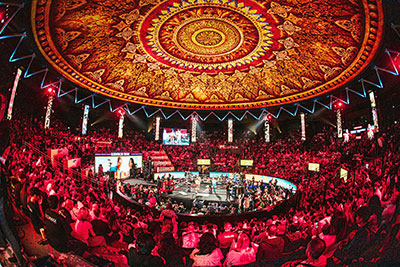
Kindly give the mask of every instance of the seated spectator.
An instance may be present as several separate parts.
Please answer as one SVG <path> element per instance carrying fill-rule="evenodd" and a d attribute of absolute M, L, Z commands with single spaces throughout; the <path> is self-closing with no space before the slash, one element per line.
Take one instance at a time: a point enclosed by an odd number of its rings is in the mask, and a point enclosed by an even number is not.
<path fill-rule="evenodd" d="M 183 249 L 177 245 L 175 240 L 171 232 L 164 232 L 161 236 L 157 249 L 158 254 L 164 259 L 166 267 L 167 266 L 185 266 L 185 253 Z"/>
<path fill-rule="evenodd" d="M 317 237 L 317 238 L 312 239 L 309 243 L 307 247 L 306 252 L 307 259 L 303 261 L 297 261 L 286 263 L 282 266 L 287 267 L 291 266 L 302 267 L 322 267 L 327 265 L 327 261 L 325 256 L 323 254 L 326 248 L 325 242 L 321 239 Z"/>
<path fill-rule="evenodd" d="M 94 233 L 98 236 L 103 236 L 108 244 L 109 244 L 119 239 L 119 238 L 118 234 L 114 234 L 111 230 L 108 224 L 100 215 L 100 209 L 95 209 L 93 214 L 95 218 L 95 219 L 91 221 Z"/>
<path fill-rule="evenodd" d="M 196 248 L 200 240 L 199 233 L 194 230 L 196 230 L 194 222 L 190 222 L 187 227 L 187 229 L 186 231 L 182 233 L 182 238 L 181 236 L 182 242 L 182 248 L 183 248 L 190 254 L 194 248 Z"/>
<path fill-rule="evenodd" d="M 52 247 L 61 252 L 73 251 L 78 254 L 83 254 L 87 247 L 84 243 L 71 237 L 71 232 L 72 230 L 67 220 L 62 213 L 59 212 L 59 201 L 57 195 L 51 195 L 48 199 L 49 208 L 45 211 L 45 216 L 46 236 L 49 243 Z"/>
<path fill-rule="evenodd" d="M 237 242 L 232 248 L 227 255 L 224 264 L 224 266 L 228 266 L 228 267 L 232 266 L 245 265 L 256 262 L 256 251 L 257 249 L 253 246 L 251 244 L 250 239 L 248 235 L 244 233 L 241 233 L 238 238 Z"/>
<path fill-rule="evenodd" d="M 190 255 L 190 257 L 194 262 L 192 266 L 221 266 L 221 261 L 224 257 L 221 251 L 217 246 L 217 241 L 213 234 L 209 232 L 205 232 L 201 237 L 197 248 L 194 249 Z"/>
<path fill-rule="evenodd" d="M 267 230 L 266 235 L 262 236 L 257 253 L 256 258 L 258 263 L 267 265 L 269 264 L 273 265 L 278 264 L 277 262 L 282 256 L 284 245 L 284 241 L 282 237 L 276 235 L 277 231 L 277 227 L 273 224 L 268 226 Z"/>
<path fill-rule="evenodd" d="M 160 257 L 152 255 L 152 251 L 155 246 L 155 241 L 150 233 L 142 233 L 138 235 L 136 242 L 135 247 L 131 247 L 128 254 L 128 262 L 129 266 L 134 267 L 146 267 L 161 266 L 165 266 L 163 261 Z"/>
<path fill-rule="evenodd" d="M 237 239 L 238 235 L 237 233 L 231 231 L 232 229 L 232 224 L 228 222 L 227 221 L 224 225 L 224 232 L 218 235 L 218 239 L 220 246 L 220 248 L 224 255 L 226 255 L 228 252 L 230 248 L 233 241 Z"/>
<path fill-rule="evenodd" d="M 339 253 L 339 258 L 343 259 L 344 264 L 350 264 L 353 260 L 357 260 L 365 250 L 369 247 L 372 236 L 372 232 L 369 228 L 368 222 L 371 216 L 370 209 L 366 206 L 362 206 L 356 211 L 355 216 L 355 221 L 358 228 L 353 236 L 351 233 L 349 236 L 348 244 L 342 248 L 342 249 Z"/>
<path fill-rule="evenodd" d="M 343 212 L 339 211 L 337 211 L 333 214 L 330 225 L 327 225 L 325 228 L 318 236 L 325 242 L 326 246 L 326 250 L 324 251 L 324 255 L 328 258 L 330 258 L 333 254 L 340 243 L 344 238 L 346 233 L 347 227 L 347 221 L 345 216 Z"/>
<path fill-rule="evenodd" d="M 75 222 L 74 229 L 74 234 L 75 232 L 77 238 L 88 245 L 89 247 L 106 246 L 106 242 L 103 236 L 98 236 L 94 233 L 92 224 L 89 221 L 89 215 L 88 211 L 86 207 L 82 207 L 79 212 L 78 215 L 77 221 Z"/>

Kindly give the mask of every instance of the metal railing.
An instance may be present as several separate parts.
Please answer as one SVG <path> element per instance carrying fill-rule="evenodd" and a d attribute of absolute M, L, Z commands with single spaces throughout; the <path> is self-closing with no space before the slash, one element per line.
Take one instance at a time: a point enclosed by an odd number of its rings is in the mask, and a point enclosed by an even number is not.
<path fill-rule="evenodd" d="M 78 171 L 71 168 L 66 167 L 64 164 L 57 159 L 53 159 L 57 167 L 66 175 L 81 182 L 87 182 L 88 186 L 93 188 L 94 189 L 98 189 L 100 185 L 98 180 L 94 177 L 95 178 L 90 178 L 87 176 L 82 175 L 82 173 Z M 31 144 L 25 141 L 23 141 L 23 145 L 30 149 L 32 152 L 36 153 L 37 156 L 41 157 L 45 160 L 46 160 L 48 165 L 53 169 L 53 164 L 51 160 L 51 157 L 42 151 L 38 149 Z M 92 186 L 97 184 L 97 188 Z"/>

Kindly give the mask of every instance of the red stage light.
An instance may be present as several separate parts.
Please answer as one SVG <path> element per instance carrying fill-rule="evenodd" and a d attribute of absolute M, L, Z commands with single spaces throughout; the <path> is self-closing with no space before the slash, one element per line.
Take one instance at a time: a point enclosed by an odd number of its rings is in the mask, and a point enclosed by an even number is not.
<path fill-rule="evenodd" d="M 49 94 L 53 94 L 54 93 L 54 89 L 51 87 L 50 86 L 47 90 L 47 91 Z"/>
<path fill-rule="evenodd" d="M 272 115 L 268 114 L 270 115 L 267 116 L 268 120 L 272 120 Z"/>
<path fill-rule="evenodd" d="M 5 21 L 6 17 L 6 10 L 4 6 L 0 6 L 0 22 L 2 25 Z"/>

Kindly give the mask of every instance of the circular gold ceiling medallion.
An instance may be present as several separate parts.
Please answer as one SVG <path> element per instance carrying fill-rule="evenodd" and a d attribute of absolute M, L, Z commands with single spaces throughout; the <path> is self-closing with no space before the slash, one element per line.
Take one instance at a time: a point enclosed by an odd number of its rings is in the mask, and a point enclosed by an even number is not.
<path fill-rule="evenodd" d="M 315 97 L 344 86 L 359 75 L 371 62 L 379 48 L 383 31 L 383 19 L 382 0 L 267 0 L 263 1 L 247 0 L 118 0 L 109 1 L 89 0 L 33 0 L 31 12 L 32 32 L 39 50 L 51 66 L 69 80 L 77 85 L 95 92 L 125 101 L 146 105 L 191 109 L 233 109 L 256 108 L 288 104 Z"/>

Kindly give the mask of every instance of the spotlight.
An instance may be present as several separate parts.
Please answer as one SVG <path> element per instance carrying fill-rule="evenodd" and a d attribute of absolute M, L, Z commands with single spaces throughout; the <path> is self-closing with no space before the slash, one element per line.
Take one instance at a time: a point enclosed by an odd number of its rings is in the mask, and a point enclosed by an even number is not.
<path fill-rule="evenodd" d="M 272 115 L 270 113 L 267 117 L 267 118 L 270 122 L 272 119 Z"/>
<path fill-rule="evenodd" d="M 342 102 L 338 102 L 335 104 L 335 108 L 339 109 L 343 108 L 344 104 Z"/>
<path fill-rule="evenodd" d="M 47 93 L 52 94 L 54 94 L 54 90 L 53 87 L 49 87 L 48 89 L 47 87 Z"/>

